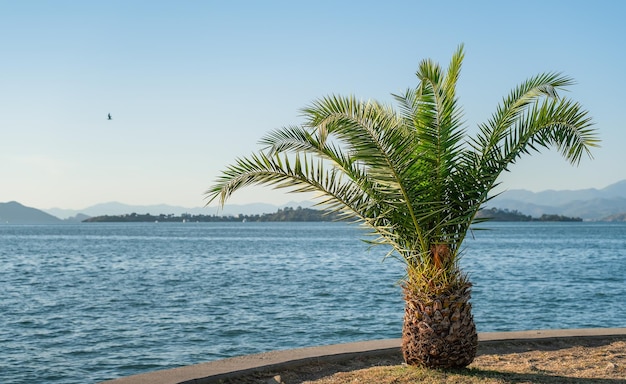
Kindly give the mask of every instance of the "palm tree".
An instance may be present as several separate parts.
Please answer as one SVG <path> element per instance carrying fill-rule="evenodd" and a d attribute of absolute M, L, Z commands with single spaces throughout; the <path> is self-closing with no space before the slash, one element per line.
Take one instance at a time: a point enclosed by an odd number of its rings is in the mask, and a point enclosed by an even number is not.
<path fill-rule="evenodd" d="M 318 192 L 318 205 L 347 219 L 362 223 L 376 235 L 372 243 L 390 246 L 390 253 L 406 264 L 406 274 L 402 282 L 405 304 L 402 337 L 402 351 L 407 364 L 431 367 L 463 367 L 471 363 L 476 354 L 477 336 L 469 302 L 471 282 L 458 266 L 461 246 L 471 225 L 480 222 L 476 215 L 497 183 L 498 176 L 523 155 L 544 148 L 555 147 L 572 165 L 578 165 L 583 154 L 591 157 L 590 149 L 600 143 L 588 113 L 578 103 L 559 95 L 558 91 L 572 84 L 573 80 L 558 73 L 544 73 L 524 81 L 502 101 L 489 121 L 479 125 L 475 137 L 467 137 L 455 91 L 464 55 L 462 44 L 454 54 L 446 71 L 430 59 L 422 61 L 417 72 L 418 86 L 394 97 L 398 104 L 398 109 L 373 101 L 360 101 L 352 97 L 328 96 L 303 109 L 305 121 L 302 125 L 285 127 L 269 133 L 261 141 L 264 149 L 247 157 L 238 159 L 223 172 L 206 194 L 209 203 L 217 199 L 221 205 L 236 191 L 248 185 L 270 185 L 276 188 L 288 188 L 292 192 Z"/>

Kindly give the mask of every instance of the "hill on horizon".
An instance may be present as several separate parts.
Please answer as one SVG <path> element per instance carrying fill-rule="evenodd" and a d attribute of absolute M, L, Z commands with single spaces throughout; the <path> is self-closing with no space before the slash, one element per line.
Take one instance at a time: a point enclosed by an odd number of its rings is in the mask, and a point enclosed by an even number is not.
<path fill-rule="evenodd" d="M 534 192 L 522 189 L 508 190 L 497 196 L 485 204 L 485 208 L 494 208 L 516 210 L 535 217 L 554 214 L 572 217 L 580 217 L 586 220 L 602 220 L 607 217 L 626 213 L 626 180 L 622 180 L 601 189 L 561 190 L 547 190 L 539 192 Z M 235 215 L 243 214 L 248 215 L 272 213 L 287 207 L 296 208 L 300 206 L 304 208 L 310 208 L 314 206 L 314 202 L 308 201 L 294 201 L 280 206 L 262 203 L 256 203 L 240 205 L 226 205 L 223 210 L 218 211 L 215 207 L 199 207 L 193 208 L 165 205 L 134 206 L 113 202 L 95 205 L 82 210 L 67 210 L 53 209 L 45 211 L 63 219 L 80 213 L 90 216 L 113 215 L 126 214 L 135 212 L 139 214 L 173 214 L 178 215 L 186 213 L 192 214 L 217 215 Z"/>
<path fill-rule="evenodd" d="M 484 207 L 517 210 L 534 217 L 538 217 L 544 214 L 554 214 L 575 217 L 580 217 L 586 220 L 602 220 L 610 216 L 626 213 L 626 180 L 622 180 L 601 189 L 561 190 L 548 190 L 536 192 L 520 189 L 505 191 L 488 202 Z"/>
<path fill-rule="evenodd" d="M 487 202 L 484 208 L 492 208 L 514 210 L 533 217 L 540 217 L 544 215 L 559 215 L 571 217 L 580 217 L 586 220 L 609 221 L 619 221 L 626 213 L 626 179 L 600 189 L 562 190 L 549 190 L 536 192 L 520 189 L 506 191 Z M 50 223 L 79 222 L 90 217 L 109 215 L 121 215 L 134 213 L 159 215 L 164 214 L 180 215 L 184 214 L 201 215 L 219 215 L 226 216 L 270 214 L 285 208 L 314 208 L 314 202 L 310 201 L 291 202 L 283 205 L 275 205 L 263 203 L 257 203 L 238 205 L 226 205 L 222 211 L 214 207 L 199 207 L 191 208 L 163 204 L 157 205 L 130 205 L 117 202 L 102 203 L 79 210 L 54 208 L 45 210 L 26 207 L 16 201 L 0 204 L 0 223 Z"/>
<path fill-rule="evenodd" d="M 57 224 L 63 221 L 52 215 L 37 209 L 25 206 L 15 201 L 4 203 L 0 203 L 0 223 L 5 224 Z"/>

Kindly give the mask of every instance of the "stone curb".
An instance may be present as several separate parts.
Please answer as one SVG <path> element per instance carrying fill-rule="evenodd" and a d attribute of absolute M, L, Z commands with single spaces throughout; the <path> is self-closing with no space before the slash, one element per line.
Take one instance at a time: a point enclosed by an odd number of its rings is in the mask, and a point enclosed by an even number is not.
<path fill-rule="evenodd" d="M 102 384 L 204 384 L 215 383 L 219 380 L 259 371 L 283 369 L 303 365 L 309 362 L 324 362 L 350 359 L 355 356 L 370 356 L 383 355 L 400 351 L 401 339 L 388 339 L 386 340 L 377 340 L 277 351 L 242 356 L 170 369 L 151 372 L 129 376 L 103 382 Z M 478 333 L 479 345 L 519 342 L 546 342 L 556 339 L 570 339 L 574 338 L 593 339 L 601 339 L 609 337 L 613 337 L 626 339 L 626 328 L 591 328 L 587 329 L 547 330 L 504 332 Z"/>

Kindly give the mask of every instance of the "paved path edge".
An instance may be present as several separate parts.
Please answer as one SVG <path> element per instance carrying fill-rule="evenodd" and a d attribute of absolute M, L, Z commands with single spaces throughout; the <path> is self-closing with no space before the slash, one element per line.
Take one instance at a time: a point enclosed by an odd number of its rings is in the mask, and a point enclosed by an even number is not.
<path fill-rule="evenodd" d="M 124 377 L 103 382 L 102 384 L 206 384 L 219 382 L 219 380 L 259 371 L 286 369 L 291 367 L 303 365 L 309 362 L 323 362 L 349 359 L 355 356 L 370 356 L 383 355 L 400 351 L 401 339 L 387 339 L 357 342 L 324 346 L 320 346 L 270 352 L 241 356 L 164 370 L 156 371 Z M 555 339 L 570 338 L 599 339 L 614 337 L 626 339 L 626 328 L 587 328 L 585 329 L 541 330 L 479 333 L 479 346 L 500 343 L 535 342 L 545 342 Z"/>

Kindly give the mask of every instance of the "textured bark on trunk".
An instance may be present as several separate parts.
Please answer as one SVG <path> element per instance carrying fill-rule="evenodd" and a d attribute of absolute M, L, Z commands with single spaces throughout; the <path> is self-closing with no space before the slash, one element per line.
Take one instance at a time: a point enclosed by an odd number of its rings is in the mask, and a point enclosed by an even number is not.
<path fill-rule="evenodd" d="M 437 368 L 451 368 L 464 367 L 470 364 L 476 356 L 477 344 L 477 336 L 475 324 L 471 313 L 470 292 L 471 283 L 450 293 L 436 296 L 417 295 L 405 287 L 404 291 L 406 303 L 402 339 L 402 350 L 406 364 Z"/>

